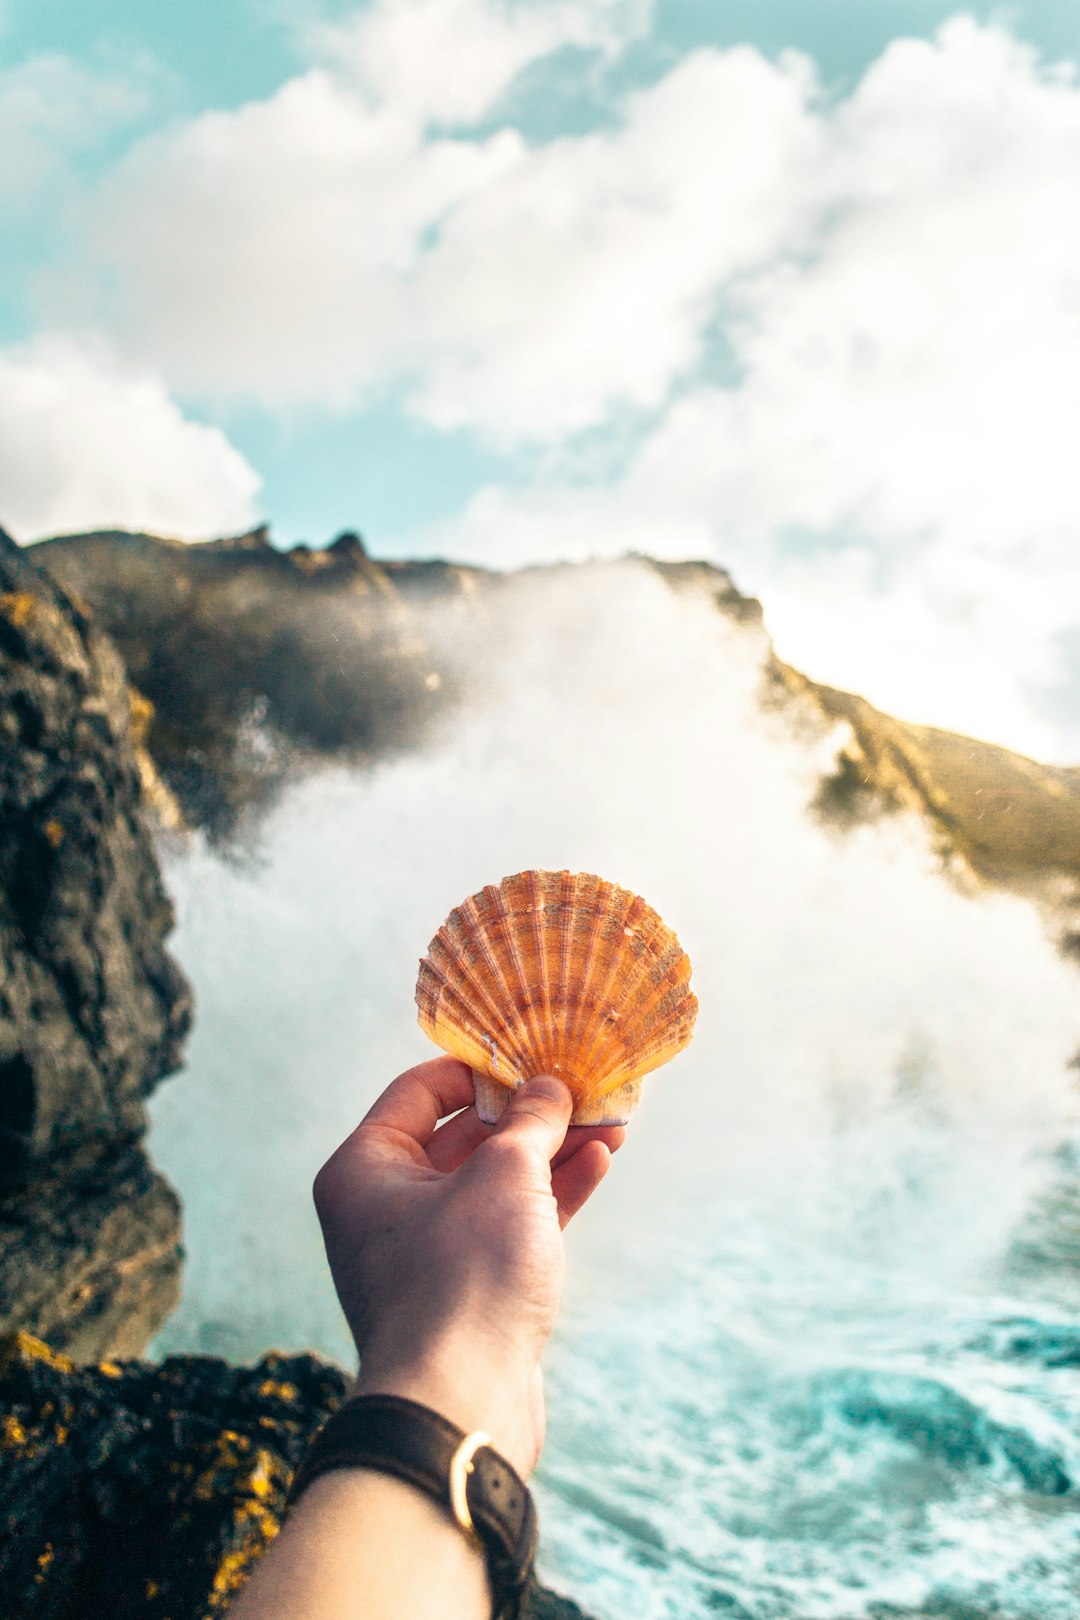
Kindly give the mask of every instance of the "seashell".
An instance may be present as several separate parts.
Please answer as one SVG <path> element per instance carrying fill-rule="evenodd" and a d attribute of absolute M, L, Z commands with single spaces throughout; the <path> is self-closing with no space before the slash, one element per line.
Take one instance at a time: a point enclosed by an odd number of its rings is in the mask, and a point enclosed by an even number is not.
<path fill-rule="evenodd" d="M 440 1048 L 472 1066 L 478 1114 L 489 1124 L 498 1120 L 513 1090 L 539 1072 L 561 1077 L 574 1096 L 573 1124 L 624 1124 L 638 1102 L 642 1078 L 690 1044 L 698 1002 L 689 987 L 691 966 L 675 935 L 641 897 L 593 875 L 527 870 L 481 890 L 451 912 L 421 961 L 416 993 L 420 1025 Z"/>

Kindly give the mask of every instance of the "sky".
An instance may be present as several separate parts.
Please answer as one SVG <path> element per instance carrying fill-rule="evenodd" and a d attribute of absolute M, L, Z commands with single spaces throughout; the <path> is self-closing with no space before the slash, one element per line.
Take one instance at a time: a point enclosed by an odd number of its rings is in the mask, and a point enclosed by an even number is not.
<path fill-rule="evenodd" d="M 443 555 L 496 567 L 634 551 L 711 558 L 762 601 L 780 654 L 817 679 L 861 692 L 888 711 L 1065 762 L 1080 761 L 1080 486 L 1074 471 L 1080 404 L 1080 11 L 1072 0 L 957 7 L 930 0 L 343 0 L 155 0 L 0 0 L 0 522 L 20 539 L 102 527 L 144 528 L 196 541 L 269 521 L 279 546 L 359 529 L 376 556 Z"/>

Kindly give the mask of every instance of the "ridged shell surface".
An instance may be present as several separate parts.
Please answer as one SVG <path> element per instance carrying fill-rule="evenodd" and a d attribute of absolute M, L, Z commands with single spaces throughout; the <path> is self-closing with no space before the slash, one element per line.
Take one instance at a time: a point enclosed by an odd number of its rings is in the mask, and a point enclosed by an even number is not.
<path fill-rule="evenodd" d="M 680 1052 L 691 1039 L 698 1001 L 689 987 L 691 965 L 674 934 L 640 896 L 591 874 L 534 870 L 516 874 L 473 895 L 450 913 L 421 962 L 416 994 L 420 1025 L 441 1049 L 471 1065 L 477 1082 L 477 1106 L 483 1118 L 495 1118 L 514 1088 L 540 1072 L 563 1078 L 575 1098 L 575 1123 L 622 1122 L 636 1104 L 639 1079 Z"/>

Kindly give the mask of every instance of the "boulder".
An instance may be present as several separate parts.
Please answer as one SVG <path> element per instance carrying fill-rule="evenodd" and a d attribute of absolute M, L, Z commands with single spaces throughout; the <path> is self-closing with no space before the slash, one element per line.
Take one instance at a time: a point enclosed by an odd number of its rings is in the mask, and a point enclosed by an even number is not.
<path fill-rule="evenodd" d="M 142 1345 L 175 1302 L 180 1260 L 178 1205 L 175 1196 L 150 1167 L 141 1149 L 147 1093 L 177 1066 L 191 1016 L 190 989 L 164 944 L 173 920 L 142 808 L 143 776 L 133 739 L 131 702 L 122 661 L 89 615 L 0 530 L 0 1329 L 31 1324 L 87 1356 Z"/>
<path fill-rule="evenodd" d="M 200 1620 L 224 1613 L 279 1528 L 292 1475 L 315 1428 L 343 1401 L 349 1382 L 341 1371 L 308 1355 L 268 1355 L 251 1367 L 236 1368 L 217 1358 L 174 1355 L 158 1365 L 108 1360 L 80 1368 L 27 1334 L 17 1334 L 0 1347 L 0 1613 L 41 1620 Z M 527 1620 L 588 1620 L 576 1604 L 536 1587 Z"/>

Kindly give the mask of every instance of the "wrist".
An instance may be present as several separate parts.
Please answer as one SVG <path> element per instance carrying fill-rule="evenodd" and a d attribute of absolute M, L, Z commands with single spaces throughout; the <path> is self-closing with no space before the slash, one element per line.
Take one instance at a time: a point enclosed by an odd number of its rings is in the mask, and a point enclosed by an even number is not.
<path fill-rule="evenodd" d="M 489 1436 L 492 1447 L 504 1456 L 523 1480 L 529 1478 L 539 1452 L 539 1439 L 534 1422 L 531 1369 L 484 1354 L 481 1346 L 465 1341 L 427 1346 L 422 1353 L 410 1357 L 382 1355 L 374 1346 L 365 1351 L 352 1395 L 395 1394 L 431 1408 L 468 1434 L 480 1430 Z"/>
<path fill-rule="evenodd" d="M 474 1552 L 482 1549 L 490 1584 L 493 1613 L 504 1620 L 520 1616 L 536 1552 L 537 1526 L 534 1501 L 511 1463 L 478 1434 L 465 1435 L 456 1423 L 410 1398 L 381 1393 L 365 1395 L 345 1402 L 316 1434 L 295 1475 L 289 1497 L 293 1505 L 306 1501 L 313 1486 L 325 1477 L 342 1473 L 368 1494 L 378 1486 L 370 1477 L 384 1474 L 430 1500 L 438 1509 L 443 1542 L 448 1527 Z M 340 1499 L 345 1487 L 339 1486 L 333 1495 Z"/>

